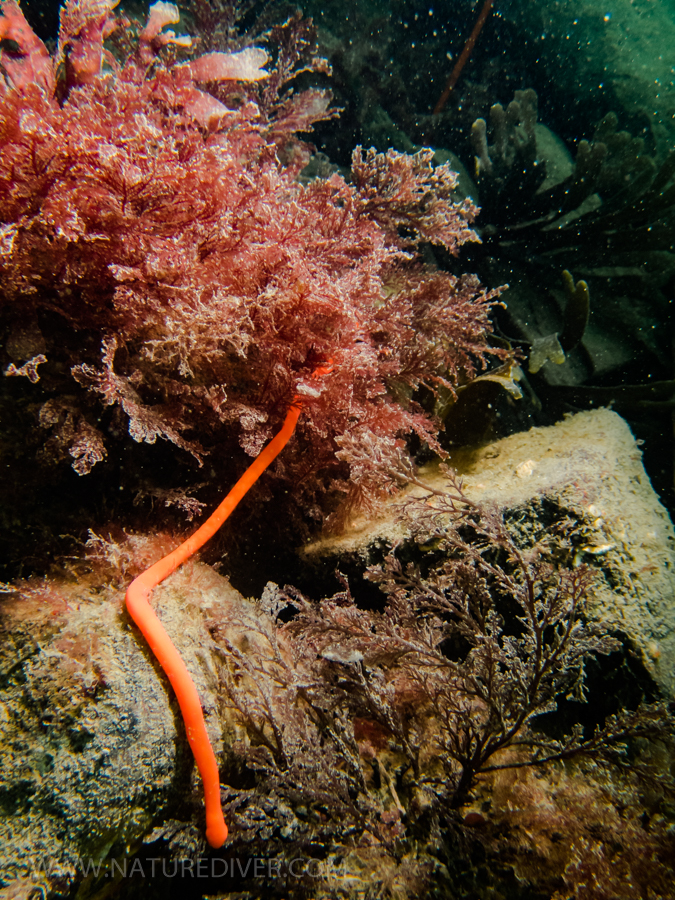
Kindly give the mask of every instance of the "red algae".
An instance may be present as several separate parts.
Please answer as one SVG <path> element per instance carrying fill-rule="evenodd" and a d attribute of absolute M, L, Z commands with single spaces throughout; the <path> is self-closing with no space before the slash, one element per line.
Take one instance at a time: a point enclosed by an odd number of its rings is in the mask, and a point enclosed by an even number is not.
<path fill-rule="evenodd" d="M 440 244 L 454 254 L 464 241 L 477 239 L 469 226 L 477 210 L 468 202 L 454 202 L 455 176 L 447 166 L 433 167 L 431 150 L 414 155 L 355 150 L 352 183 L 337 174 L 302 184 L 297 178 L 311 151 L 295 134 L 332 115 L 329 91 L 314 87 L 299 92 L 289 85 L 297 71 L 323 67 L 311 57 L 305 23 L 293 18 L 284 27 L 285 50 L 272 65 L 264 48 L 252 47 L 180 61 L 189 39 L 161 29 L 177 19 L 152 8 L 148 25 L 134 33 L 126 19 L 113 19 L 113 4 L 89 1 L 64 5 L 57 52 L 52 58 L 31 31 L 16 33 L 20 54 L 0 57 L 4 77 L 0 92 L 1 303 L 21 325 L 48 310 L 61 316 L 74 340 L 55 342 L 44 355 L 59 375 L 56 395 L 77 390 L 71 379 L 127 415 L 130 435 L 139 443 L 166 439 L 201 461 L 207 452 L 236 440 L 253 457 L 273 434 L 296 392 L 306 401 L 298 447 L 314 461 L 309 472 L 295 451 L 287 460 L 287 475 L 315 493 L 331 479 L 353 498 L 371 488 L 349 486 L 348 448 L 334 456 L 343 438 L 379 447 L 381 457 L 404 434 L 414 432 L 434 447 L 437 425 L 412 398 L 419 386 L 452 386 L 484 367 L 488 353 L 489 311 L 497 293 L 483 291 L 474 276 L 458 278 L 422 263 L 421 243 Z M 105 456 L 106 440 L 83 392 L 77 408 L 78 435 L 70 439 L 80 475 Z M 331 358 L 337 370 L 328 383 L 306 389 L 314 365 Z M 17 5 L 6 0 L 0 22 L 14 34 Z M 102 44 L 109 33 L 119 41 L 115 57 Z M 78 62 L 57 78 L 66 57 Z"/>

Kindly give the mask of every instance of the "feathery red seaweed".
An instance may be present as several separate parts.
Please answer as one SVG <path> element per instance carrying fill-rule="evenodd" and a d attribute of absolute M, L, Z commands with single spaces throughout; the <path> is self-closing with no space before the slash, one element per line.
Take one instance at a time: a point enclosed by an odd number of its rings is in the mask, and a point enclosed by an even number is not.
<path fill-rule="evenodd" d="M 338 438 L 356 431 L 369 434 L 376 443 L 413 431 L 433 444 L 436 426 L 412 398 L 420 384 L 453 383 L 484 365 L 489 308 L 496 294 L 482 291 L 476 279 L 428 269 L 419 257 L 420 242 L 439 242 L 453 252 L 474 236 L 469 226 L 476 212 L 470 202 L 454 203 L 455 176 L 447 166 L 433 167 L 431 150 L 414 155 L 355 150 L 353 184 L 337 174 L 302 185 L 296 176 L 309 157 L 307 146 L 292 131 L 331 115 L 327 90 L 293 91 L 293 71 L 305 68 L 303 35 L 294 51 L 290 36 L 274 59 L 262 47 L 243 48 L 217 64 L 247 82 L 215 81 L 214 54 L 180 62 L 186 40 L 157 29 L 177 17 L 157 16 L 157 3 L 127 57 L 98 54 L 100 72 L 92 72 L 92 36 L 129 31 L 129 23 L 110 21 L 112 0 L 72 0 L 64 6 L 57 54 L 51 59 L 37 38 L 17 33 L 15 1 L 4 0 L 2 24 L 23 53 L 0 59 L 4 77 L 0 90 L 0 304 L 10 305 L 13 322 L 33 321 L 47 310 L 59 313 L 73 342 L 56 335 L 43 355 L 60 375 L 62 392 L 74 391 L 66 373 L 109 405 L 124 408 L 132 437 L 139 441 L 169 440 L 199 459 L 235 434 L 247 453 L 254 456 L 273 433 L 294 393 L 305 391 L 315 359 L 335 359 L 336 375 L 324 386 L 308 390 L 299 447 L 311 451 L 312 472 L 292 453 L 286 468 L 291 479 L 302 469 L 306 491 L 344 477 L 346 470 L 334 456 Z M 80 391 L 78 413 L 105 444 L 90 400 Z M 80 60 L 65 85 L 55 85 L 63 57 Z"/>

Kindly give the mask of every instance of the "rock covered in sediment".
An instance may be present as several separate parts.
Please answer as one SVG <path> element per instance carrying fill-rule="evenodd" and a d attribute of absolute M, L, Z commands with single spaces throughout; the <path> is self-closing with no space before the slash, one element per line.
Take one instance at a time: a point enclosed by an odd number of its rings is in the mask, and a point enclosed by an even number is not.
<path fill-rule="evenodd" d="M 81 875 L 81 860 L 103 862 L 116 847 L 120 857 L 137 847 L 154 825 L 189 812 L 203 835 L 203 801 L 200 782 L 187 742 L 181 716 L 167 680 L 124 608 L 124 588 L 132 576 L 123 573 L 132 556 L 146 564 L 162 555 L 177 542 L 160 538 L 134 537 L 117 542 L 98 540 L 98 551 L 105 550 L 107 564 L 82 575 L 17 584 L 0 606 L 0 712 L 0 795 L 3 815 L 0 819 L 0 883 L 28 898 L 38 885 L 45 891 L 64 889 Z M 232 737 L 234 727 L 221 703 L 215 646 L 207 626 L 233 608 L 246 609 L 246 601 L 220 576 L 206 565 L 190 562 L 154 591 L 153 605 L 191 672 L 204 707 L 206 724 L 216 753 L 222 759 L 224 737 Z M 117 572 L 112 574 L 108 562 L 116 555 Z"/>
<path fill-rule="evenodd" d="M 460 476 L 466 496 L 473 501 L 509 510 L 524 509 L 545 522 L 546 504 L 552 504 L 572 516 L 584 532 L 574 561 L 591 563 L 599 572 L 588 611 L 611 630 L 626 635 L 659 688 L 668 694 L 675 694 L 675 538 L 672 525 L 643 468 L 641 453 L 626 422 L 613 411 L 602 409 L 575 414 L 551 427 L 535 428 L 479 447 L 454 449 L 448 461 Z M 314 542 L 303 549 L 304 558 L 326 573 L 339 569 L 355 573 L 382 556 L 383 549 L 410 537 L 399 514 L 400 496 L 388 502 L 379 518 L 353 520 L 345 534 Z M 447 477 L 433 464 L 420 473 L 421 480 L 435 489 L 448 489 Z M 405 493 L 422 495 L 421 489 L 411 485 Z"/>

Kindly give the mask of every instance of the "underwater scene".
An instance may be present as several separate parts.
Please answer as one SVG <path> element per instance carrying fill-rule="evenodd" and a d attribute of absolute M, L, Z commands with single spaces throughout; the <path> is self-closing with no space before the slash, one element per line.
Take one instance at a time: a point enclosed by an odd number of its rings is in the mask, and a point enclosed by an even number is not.
<path fill-rule="evenodd" d="M 0 0 L 0 900 L 413 900 L 675 900 L 675 43 L 675 0 L 182 0 Z"/>

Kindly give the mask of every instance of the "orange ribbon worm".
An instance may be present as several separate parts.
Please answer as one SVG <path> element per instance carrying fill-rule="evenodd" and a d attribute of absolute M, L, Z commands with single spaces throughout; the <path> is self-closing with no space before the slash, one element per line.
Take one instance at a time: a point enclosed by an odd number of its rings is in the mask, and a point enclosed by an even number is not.
<path fill-rule="evenodd" d="M 247 492 L 286 445 L 294 432 L 301 410 L 301 399 L 296 395 L 280 430 L 239 479 L 215 511 L 191 537 L 136 578 L 126 591 L 126 607 L 171 683 L 185 723 L 187 737 L 203 782 L 206 812 L 206 835 L 208 843 L 214 848 L 220 848 L 228 837 L 228 829 L 222 813 L 218 764 L 208 736 L 197 689 L 183 660 L 148 601 L 153 590 L 207 542 L 226 520 Z M 316 378 L 331 371 L 331 364 L 316 369 L 312 377 Z"/>

